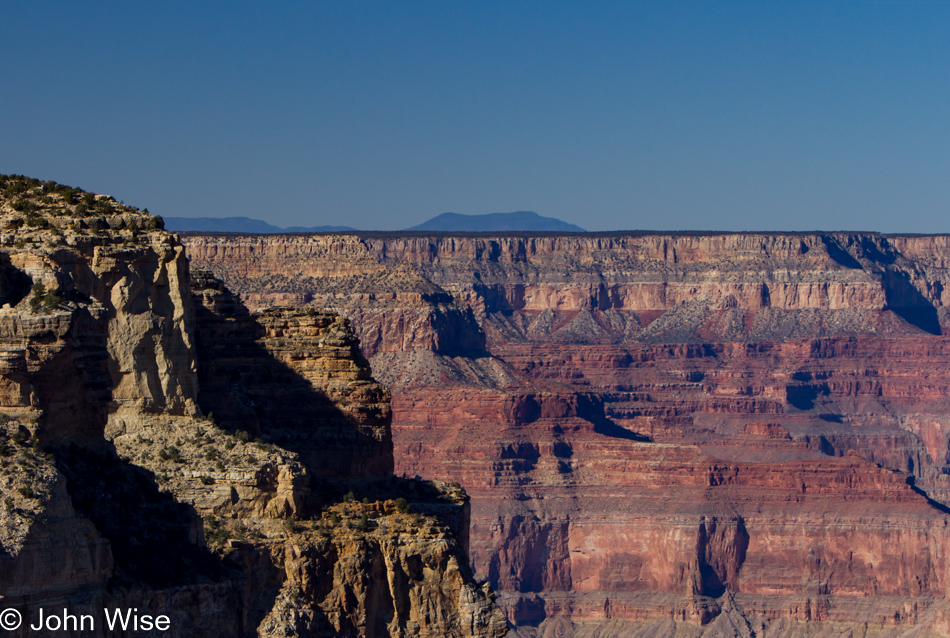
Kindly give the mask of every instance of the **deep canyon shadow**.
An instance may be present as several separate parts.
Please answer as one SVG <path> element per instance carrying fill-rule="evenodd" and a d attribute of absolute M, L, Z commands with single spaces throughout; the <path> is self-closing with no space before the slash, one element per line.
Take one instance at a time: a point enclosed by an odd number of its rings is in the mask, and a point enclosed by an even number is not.
<path fill-rule="evenodd" d="M 200 271 L 195 275 L 196 338 L 199 384 L 199 405 L 222 429 L 238 434 L 245 432 L 250 436 L 297 453 L 310 472 L 314 497 L 309 514 L 317 514 L 321 505 L 341 501 L 348 493 L 358 500 L 367 499 L 371 501 L 404 498 L 416 505 L 437 507 L 432 513 L 464 538 L 467 533 L 458 517 L 448 512 L 439 512 L 438 508 L 452 501 L 427 480 L 393 477 L 393 450 L 389 427 L 390 416 L 361 412 L 355 416 L 342 411 L 331 398 L 313 386 L 309 380 L 280 360 L 261 343 L 267 329 L 220 280 Z M 369 365 L 358 348 L 352 354 L 359 365 L 368 369 Z"/>
<path fill-rule="evenodd" d="M 227 578 L 229 573 L 222 560 L 198 542 L 203 529 L 195 508 L 177 501 L 170 493 L 159 490 L 152 473 L 122 460 L 114 451 L 92 450 L 75 445 L 54 450 L 55 464 L 67 481 L 67 489 L 75 509 L 93 522 L 98 531 L 109 540 L 116 568 L 113 584 L 124 585 L 144 583 L 156 589 L 210 582 L 219 582 Z"/>
<path fill-rule="evenodd" d="M 344 412 L 324 393 L 315 389 L 309 380 L 273 355 L 260 341 L 265 335 L 265 328 L 250 312 L 219 280 L 206 278 L 196 285 L 196 329 L 195 333 L 199 386 L 198 404 L 204 413 L 213 416 L 215 423 L 227 431 L 273 443 L 298 454 L 315 478 L 347 480 L 392 475 L 392 444 L 389 436 L 380 436 L 372 424 L 358 423 L 355 418 Z"/>

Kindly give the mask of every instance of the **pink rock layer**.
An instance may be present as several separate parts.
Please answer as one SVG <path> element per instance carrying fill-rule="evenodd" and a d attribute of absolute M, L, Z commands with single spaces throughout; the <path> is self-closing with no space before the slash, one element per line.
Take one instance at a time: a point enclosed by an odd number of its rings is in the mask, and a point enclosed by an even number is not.
<path fill-rule="evenodd" d="M 348 315 L 373 356 L 374 375 L 391 385 L 396 472 L 459 481 L 472 497 L 471 560 L 477 575 L 499 590 L 510 621 L 522 635 L 610 635 L 659 620 L 705 624 L 762 622 L 788 634 L 779 621 L 913 625 L 944 633 L 947 590 L 950 417 L 950 296 L 948 237 L 892 237 L 868 234 L 810 234 L 608 235 L 515 237 L 389 236 L 185 237 L 192 262 L 209 269 L 261 306 L 289 295 Z M 459 320 L 435 322 L 437 312 Z M 263 283 L 245 278 L 266 273 Z"/>

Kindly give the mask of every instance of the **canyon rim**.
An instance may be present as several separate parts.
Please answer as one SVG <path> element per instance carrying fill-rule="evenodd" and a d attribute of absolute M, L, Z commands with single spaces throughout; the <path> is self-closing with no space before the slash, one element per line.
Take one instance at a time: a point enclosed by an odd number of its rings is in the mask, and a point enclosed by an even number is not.
<path fill-rule="evenodd" d="M 353 233 L 333 235 L 184 235 L 192 266 L 212 271 L 254 309 L 278 304 L 329 309 L 349 318 L 377 377 L 391 390 L 396 474 L 458 480 L 472 499 L 470 556 L 476 577 L 492 586 L 516 636 L 769 636 L 946 634 L 948 387 L 948 248 L 947 236 L 888 236 L 871 233 L 622 233 L 546 234 Z"/>

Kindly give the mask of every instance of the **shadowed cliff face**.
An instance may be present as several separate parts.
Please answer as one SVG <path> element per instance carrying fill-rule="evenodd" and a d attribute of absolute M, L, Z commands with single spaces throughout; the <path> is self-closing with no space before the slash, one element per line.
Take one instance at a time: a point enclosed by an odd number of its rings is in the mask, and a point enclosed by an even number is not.
<path fill-rule="evenodd" d="M 358 342 L 342 319 L 334 315 L 275 309 L 253 317 L 218 280 L 200 274 L 195 285 L 197 305 L 197 337 L 201 390 L 198 401 L 205 412 L 214 414 L 219 425 L 228 430 L 244 430 L 301 454 L 307 466 L 321 476 L 336 478 L 359 478 L 389 476 L 393 471 L 393 459 L 390 426 L 389 393 L 371 378 L 369 367 L 359 349 Z"/>
<path fill-rule="evenodd" d="M 508 629 L 488 587 L 475 584 L 465 558 L 468 522 L 467 497 L 457 484 L 393 477 L 389 394 L 374 379 L 345 320 L 332 314 L 280 309 L 253 315 L 219 282 L 204 276 L 193 288 L 182 248 L 155 218 L 101 196 L 27 178 L 0 176 L 0 365 L 0 601 L 24 614 L 24 624 L 10 635 L 26 636 L 41 607 L 93 615 L 102 629 L 104 608 L 127 608 L 170 618 L 171 637 L 202 636 L 502 636 Z"/>
<path fill-rule="evenodd" d="M 70 214 L 62 198 L 31 212 L 26 221 L 0 197 L 2 295 L 5 305 L 0 311 L 0 338 L 5 355 L 0 366 L 0 416 L 9 431 L 2 461 L 5 536 L 0 571 L 0 597 L 24 614 L 23 636 L 42 605 L 67 604 L 75 614 L 100 614 L 104 606 L 140 605 L 144 613 L 168 612 L 179 628 L 218 624 L 229 632 L 240 625 L 240 597 L 220 558 L 203 546 L 200 519 L 195 509 L 160 490 L 153 475 L 121 459 L 104 433 L 115 419 L 139 422 L 160 414 L 188 420 L 197 410 L 191 303 L 187 265 L 181 247 L 142 213 L 100 198 L 100 212 Z M 223 605 L 199 621 L 199 608 L 187 600 L 219 595 Z"/>
<path fill-rule="evenodd" d="M 352 318 L 357 334 L 375 344 L 374 371 L 392 390 L 396 472 L 458 480 L 472 496 L 471 560 L 477 576 L 490 580 L 519 636 L 792 635 L 815 632 L 947 632 L 946 587 L 950 369 L 948 237 L 888 237 L 871 233 L 518 236 L 387 236 L 185 237 L 190 257 L 258 305 L 288 299 L 334 309 Z M 449 295 L 459 317 L 471 313 L 486 346 L 478 353 L 443 348 L 457 333 L 433 323 L 404 321 L 433 312 L 434 304 L 421 296 L 398 300 L 373 282 L 392 281 L 396 271 L 416 273 L 415 286 Z M 375 273 L 358 291 L 350 285 L 359 271 Z M 269 272 L 266 286 L 252 277 Z"/>

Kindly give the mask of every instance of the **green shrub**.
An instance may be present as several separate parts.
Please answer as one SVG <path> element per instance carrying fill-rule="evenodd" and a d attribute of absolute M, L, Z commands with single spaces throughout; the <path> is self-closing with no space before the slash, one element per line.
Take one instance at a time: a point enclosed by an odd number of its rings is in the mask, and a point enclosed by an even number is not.
<path fill-rule="evenodd" d="M 177 463 L 185 463 L 181 456 L 180 451 L 175 445 L 170 447 L 163 447 L 159 452 L 159 458 L 162 460 L 171 460 Z"/>
<path fill-rule="evenodd" d="M 41 281 L 34 284 L 32 291 L 32 296 L 29 303 L 30 310 L 34 314 L 38 312 L 46 294 L 46 290 L 45 286 Z"/>
<path fill-rule="evenodd" d="M 208 545 L 217 546 L 223 545 L 229 538 L 229 534 L 226 528 L 217 520 L 212 517 L 208 517 L 204 519 L 205 524 L 204 529 L 204 535 Z"/>
<path fill-rule="evenodd" d="M 62 187 L 59 191 L 63 198 L 64 202 L 68 205 L 73 205 L 76 199 L 77 193 L 76 189 L 68 187 Z"/>
<path fill-rule="evenodd" d="M 43 299 L 42 305 L 44 310 L 48 312 L 64 303 L 66 299 L 57 293 L 48 293 Z"/>
<path fill-rule="evenodd" d="M 25 212 L 27 215 L 27 224 L 33 226 L 39 225 L 35 223 L 30 224 L 30 216 L 36 217 L 35 213 L 37 209 L 37 206 L 35 202 L 31 200 L 21 198 L 13 202 L 12 205 L 13 209 L 20 212 Z"/>
<path fill-rule="evenodd" d="M 12 198 L 29 190 L 29 187 L 23 182 L 17 181 L 13 181 L 6 186 L 4 190 L 4 195 L 8 198 Z"/>

